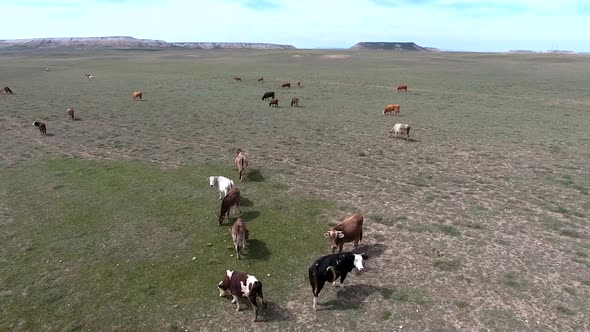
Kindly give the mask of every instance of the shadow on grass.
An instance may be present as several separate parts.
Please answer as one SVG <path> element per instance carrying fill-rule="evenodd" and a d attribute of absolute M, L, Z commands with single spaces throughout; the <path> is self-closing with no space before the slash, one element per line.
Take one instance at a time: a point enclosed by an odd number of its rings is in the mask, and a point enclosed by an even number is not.
<path fill-rule="evenodd" d="M 248 200 L 250 199 L 240 197 L 240 207 L 252 207 L 253 205 L 252 201 Z"/>
<path fill-rule="evenodd" d="M 262 321 L 267 322 L 291 321 L 294 321 L 296 318 L 296 316 L 288 311 L 287 309 L 282 307 L 277 303 L 272 302 L 267 300 L 267 309 L 262 311 Z"/>
<path fill-rule="evenodd" d="M 388 247 L 382 244 L 371 244 L 369 245 L 362 245 L 358 247 L 353 249 L 352 252 L 356 254 L 365 254 L 369 257 L 368 260 L 381 256 L 385 251 Z"/>
<path fill-rule="evenodd" d="M 72 120 L 73 121 L 82 121 L 82 118 L 78 117 L 77 117 Z"/>
<path fill-rule="evenodd" d="M 245 219 L 246 222 L 249 222 L 255 219 L 259 216 L 260 216 L 260 212 L 258 211 L 247 211 L 243 213 L 242 214 L 242 218 Z"/>
<path fill-rule="evenodd" d="M 270 257 L 270 252 L 265 242 L 261 241 L 257 239 L 249 239 L 246 244 L 247 252 L 247 258 L 249 259 L 264 260 L 268 260 Z"/>
<path fill-rule="evenodd" d="M 45 136 L 51 137 L 56 135 L 52 133 L 47 133 Z"/>
<path fill-rule="evenodd" d="M 382 297 L 388 298 L 393 291 L 392 289 L 370 285 L 362 284 L 355 284 L 347 286 L 338 289 L 336 295 L 336 300 L 332 300 L 325 302 L 321 302 L 321 305 L 317 308 L 320 310 L 352 310 L 359 309 L 363 302 L 371 295 L 377 292 L 381 293 Z M 357 277 L 360 278 L 363 276 L 355 276 L 353 278 Z M 346 280 L 348 281 L 348 276 Z"/>
<path fill-rule="evenodd" d="M 246 176 L 246 180 L 252 182 L 261 182 L 265 180 L 264 176 L 261 174 L 260 170 L 256 169 L 254 169 L 249 172 L 248 172 Z"/>

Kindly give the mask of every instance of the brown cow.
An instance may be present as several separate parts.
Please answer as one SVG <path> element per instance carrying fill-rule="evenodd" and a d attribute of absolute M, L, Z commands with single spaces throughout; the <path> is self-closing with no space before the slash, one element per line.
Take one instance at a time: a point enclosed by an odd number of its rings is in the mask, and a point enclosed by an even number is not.
<path fill-rule="evenodd" d="M 234 223 L 231 229 L 231 233 L 235 249 L 236 249 L 237 259 L 240 259 L 243 254 L 242 251 L 245 246 L 245 242 L 249 236 L 249 232 L 246 227 L 246 224 L 243 218 L 238 218 Z"/>
<path fill-rule="evenodd" d="M 291 106 L 298 106 L 299 98 L 297 97 L 293 97 L 291 102 Z"/>
<path fill-rule="evenodd" d="M 301 87 L 301 82 L 299 79 L 297 82 L 297 86 L 300 87 Z"/>
<path fill-rule="evenodd" d="M 140 91 L 135 91 L 132 96 L 133 100 L 137 100 L 138 97 L 141 101 L 142 99 L 142 92 Z"/>
<path fill-rule="evenodd" d="M 234 80 L 242 82 L 240 81 L 243 81 L 240 79 L 242 78 L 238 76 L 234 76 Z"/>
<path fill-rule="evenodd" d="M 234 162 L 235 166 L 238 168 L 240 181 L 242 181 L 245 179 L 246 171 L 248 164 L 247 158 L 242 149 L 237 149 L 236 154 L 236 156 Z"/>
<path fill-rule="evenodd" d="M 278 107 L 278 104 L 279 100 L 275 98 L 272 98 L 271 102 L 269 103 L 269 107 L 271 106 Z"/>
<path fill-rule="evenodd" d="M 247 297 L 253 308 L 255 313 L 254 321 L 258 321 L 259 310 L 258 303 L 258 297 L 261 300 L 263 308 L 267 309 L 267 303 L 264 299 L 262 289 L 262 284 L 255 276 L 240 272 L 237 271 L 227 270 L 223 280 L 219 282 L 217 286 L 220 292 L 219 295 L 221 297 L 225 296 L 229 293 L 233 297 L 232 302 L 236 304 L 236 311 L 240 311 L 239 298 L 242 297 Z"/>
<path fill-rule="evenodd" d="M 44 123 L 37 121 L 36 121 L 31 125 L 37 126 L 39 130 L 41 135 L 46 135 L 46 125 Z"/>
<path fill-rule="evenodd" d="M 7 94 L 13 94 L 12 90 L 8 87 L 5 87 L 1 90 Z"/>
<path fill-rule="evenodd" d="M 354 241 L 354 247 L 357 247 L 359 242 L 362 241 L 362 226 L 364 220 L 362 214 L 356 214 L 350 216 L 346 218 L 328 231 L 324 235 L 329 238 L 330 238 L 331 242 L 332 253 L 335 253 L 337 247 L 341 253 L 342 251 L 344 243 Z"/>
<path fill-rule="evenodd" d="M 388 104 L 385 108 L 383 112 L 383 115 L 385 115 L 388 113 L 392 113 L 396 115 L 398 115 L 400 111 L 400 105 L 398 104 Z"/>
<path fill-rule="evenodd" d="M 218 217 L 219 225 L 221 225 L 227 215 L 228 221 L 230 216 L 230 212 L 233 207 L 235 213 L 236 208 L 240 210 L 240 191 L 238 187 L 233 187 L 222 200 L 220 213 Z"/>
<path fill-rule="evenodd" d="M 397 91 L 402 91 L 402 90 L 406 92 L 408 91 L 407 88 L 408 90 L 408 86 L 406 85 L 400 85 L 397 87 Z"/>
<path fill-rule="evenodd" d="M 258 79 L 257 82 L 263 82 L 263 77 L 262 77 Z"/>
<path fill-rule="evenodd" d="M 71 120 L 74 120 L 75 118 L 74 109 L 70 107 L 71 108 L 67 108 L 66 113 L 67 117 Z"/>
<path fill-rule="evenodd" d="M 291 84 L 290 86 L 290 82 L 286 82 L 282 84 L 281 87 L 284 88 L 286 88 L 284 87 L 290 88 Z"/>

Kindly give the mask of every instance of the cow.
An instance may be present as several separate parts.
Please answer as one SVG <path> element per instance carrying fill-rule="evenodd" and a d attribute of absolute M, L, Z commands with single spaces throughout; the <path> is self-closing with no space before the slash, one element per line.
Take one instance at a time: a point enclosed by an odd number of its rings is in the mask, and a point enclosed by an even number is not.
<path fill-rule="evenodd" d="M 271 91 L 269 92 L 265 92 L 262 98 L 263 101 L 269 98 L 274 99 L 275 95 L 275 93 Z"/>
<path fill-rule="evenodd" d="M 256 81 L 259 82 L 263 82 L 264 78 L 263 80 L 263 77 L 260 78 Z"/>
<path fill-rule="evenodd" d="M 240 81 L 243 81 L 240 79 L 242 78 L 238 76 L 234 76 L 234 80 L 242 82 Z"/>
<path fill-rule="evenodd" d="M 408 124 L 396 123 L 389 132 L 389 137 L 393 137 L 391 136 L 397 137 L 402 136 L 402 139 L 405 135 L 406 141 L 409 141 L 409 136 L 411 127 Z"/>
<path fill-rule="evenodd" d="M 363 231 L 362 228 L 364 219 L 361 214 L 356 214 L 349 216 L 326 232 L 324 236 L 330 239 L 331 243 L 332 253 L 335 253 L 337 247 L 341 253 L 344 245 L 342 244 L 355 241 L 353 245 L 355 249 L 362 240 Z"/>
<path fill-rule="evenodd" d="M 88 77 L 86 78 L 90 80 L 94 78 L 95 77 L 91 74 L 85 74 L 86 77 Z"/>
<path fill-rule="evenodd" d="M 272 98 L 271 102 L 269 103 L 269 107 L 271 106 L 278 107 L 278 104 L 279 100 L 275 98 Z"/>
<path fill-rule="evenodd" d="M 10 88 L 6 86 L 6 87 L 3 88 L 2 91 L 7 94 L 13 94 L 13 92 Z"/>
<path fill-rule="evenodd" d="M 223 297 L 229 295 L 233 296 L 232 303 L 236 303 L 236 311 L 240 311 L 239 298 L 242 297 L 247 297 L 253 308 L 255 313 L 254 320 L 255 323 L 258 319 L 259 312 L 258 299 L 261 301 L 263 309 L 267 309 L 267 303 L 264 299 L 262 288 L 262 283 L 254 276 L 242 272 L 227 270 L 223 279 L 217 286 L 220 292 L 218 296 Z"/>
<path fill-rule="evenodd" d="M 249 236 L 249 232 L 246 226 L 246 224 L 243 218 L 238 218 L 234 223 L 231 229 L 231 233 L 234 245 L 236 251 L 237 259 L 240 259 L 243 254 L 242 251 L 245 246 L 245 243 Z"/>
<path fill-rule="evenodd" d="M 398 115 L 400 111 L 400 105 L 398 104 L 388 104 L 385 108 L 383 112 L 383 115 L 385 115 L 388 113 L 393 113 L 396 115 Z"/>
<path fill-rule="evenodd" d="M 50 68 L 46 67 L 48 68 L 45 68 L 45 71 L 48 72 L 50 71 Z"/>
<path fill-rule="evenodd" d="M 136 91 L 134 92 L 133 92 L 132 96 L 133 100 L 137 100 L 138 97 L 140 101 L 141 99 L 142 101 L 142 92 L 140 91 Z"/>
<path fill-rule="evenodd" d="M 220 227 L 227 215 L 228 221 L 229 219 L 231 210 L 233 209 L 235 215 L 235 210 L 240 208 L 240 191 L 238 187 L 233 187 L 228 193 L 222 200 L 221 205 L 220 213 L 218 217 Z"/>
<path fill-rule="evenodd" d="M 234 186 L 234 184 L 233 180 L 231 180 L 225 177 L 221 176 L 211 176 L 209 177 L 210 187 L 216 187 L 219 193 L 219 200 L 222 200 Z"/>
<path fill-rule="evenodd" d="M 41 135 L 47 135 L 46 130 L 46 125 L 44 123 L 37 121 L 36 121 L 31 125 L 38 127 L 39 130 Z"/>
<path fill-rule="evenodd" d="M 70 107 L 66 109 L 66 113 L 67 117 L 71 120 L 74 120 L 75 118 L 75 116 L 74 109 Z"/>
<path fill-rule="evenodd" d="M 401 86 L 400 84 L 397 88 L 397 91 L 403 91 L 407 92 L 408 86 L 406 85 L 401 84 Z"/>
<path fill-rule="evenodd" d="M 313 309 L 316 310 L 317 299 L 326 282 L 332 282 L 335 287 L 342 285 L 348 273 L 352 271 L 356 267 L 358 271 L 364 270 L 363 261 L 369 258 L 364 254 L 355 254 L 351 252 L 346 252 L 323 256 L 317 259 L 309 268 L 309 279 L 313 295 Z M 340 279 L 340 284 L 335 283 L 339 277 Z"/>
<path fill-rule="evenodd" d="M 299 98 L 297 97 L 293 97 L 291 102 L 291 106 L 298 106 Z"/>
<path fill-rule="evenodd" d="M 284 87 L 290 88 L 291 84 L 290 86 L 290 82 L 286 82 L 282 84 L 281 87 L 282 88 L 286 88 Z"/>
<path fill-rule="evenodd" d="M 244 181 L 246 173 L 246 169 L 248 165 L 248 161 L 246 155 L 244 154 L 242 149 L 237 149 L 236 154 L 234 161 L 235 166 L 238 168 L 240 181 Z"/>
<path fill-rule="evenodd" d="M 301 82 L 299 79 L 296 84 L 297 84 L 298 87 L 301 87 Z"/>

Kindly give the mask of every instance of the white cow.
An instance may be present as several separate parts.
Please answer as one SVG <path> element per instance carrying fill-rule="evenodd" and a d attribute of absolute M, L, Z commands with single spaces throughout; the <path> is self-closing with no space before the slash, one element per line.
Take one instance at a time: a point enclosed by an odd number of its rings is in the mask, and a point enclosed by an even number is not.
<path fill-rule="evenodd" d="M 405 136 L 407 141 L 409 140 L 409 135 L 411 127 L 408 124 L 396 123 L 389 132 L 389 137 L 392 137 L 392 135 L 396 137 L 400 136 L 401 135 L 402 137 Z"/>
<path fill-rule="evenodd" d="M 231 180 L 225 177 L 221 176 L 210 176 L 209 178 L 210 186 L 212 187 L 216 187 L 219 193 L 219 199 L 221 200 L 226 196 L 230 189 L 234 188 L 234 184 L 233 180 Z"/>

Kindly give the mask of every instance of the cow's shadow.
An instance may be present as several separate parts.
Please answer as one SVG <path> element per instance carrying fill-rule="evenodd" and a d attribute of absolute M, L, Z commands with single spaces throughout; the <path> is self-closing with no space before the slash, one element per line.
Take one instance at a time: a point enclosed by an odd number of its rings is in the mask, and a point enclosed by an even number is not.
<path fill-rule="evenodd" d="M 253 204 L 249 199 L 245 198 L 240 198 L 240 202 L 239 202 L 240 207 L 252 207 L 253 205 Z"/>
<path fill-rule="evenodd" d="M 318 310 L 352 310 L 359 309 L 366 298 L 377 292 L 381 294 L 382 297 L 389 298 L 394 291 L 393 289 L 365 284 L 354 284 L 343 287 L 337 288 L 336 295 L 336 299 L 323 302 L 318 302 Z"/>
<path fill-rule="evenodd" d="M 251 182 L 261 182 L 265 180 L 264 176 L 261 174 L 260 170 L 256 169 L 254 169 L 247 173 L 246 179 Z"/>
<path fill-rule="evenodd" d="M 244 218 L 246 222 L 250 222 L 255 219 L 261 214 L 259 213 L 261 212 L 252 210 L 253 211 L 247 211 L 241 214 L 242 218 Z"/>
<path fill-rule="evenodd" d="M 72 119 L 72 121 L 82 121 L 82 118 L 78 117 L 74 117 L 76 118 Z"/>
<path fill-rule="evenodd" d="M 278 303 L 272 302 L 267 300 L 267 306 L 266 310 L 263 310 L 262 320 L 266 322 L 292 321 L 295 321 L 297 317 L 287 309 L 282 307 Z"/>
<path fill-rule="evenodd" d="M 406 139 L 401 137 L 390 136 L 388 137 L 397 141 L 398 140 L 404 141 L 408 143 L 416 143 L 421 141 L 413 138 L 409 138 L 407 141 Z"/>
<path fill-rule="evenodd" d="M 378 243 L 374 244 L 364 245 L 361 245 L 351 251 L 352 252 L 356 254 L 366 254 L 368 257 L 368 261 L 369 261 L 373 258 L 375 258 L 381 256 L 385 251 L 388 247 L 385 245 Z"/>
<path fill-rule="evenodd" d="M 247 255 L 247 259 L 264 260 L 268 260 L 271 254 L 265 242 L 257 239 L 250 239 L 246 241 Z"/>

